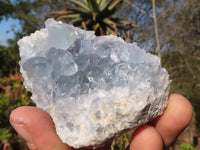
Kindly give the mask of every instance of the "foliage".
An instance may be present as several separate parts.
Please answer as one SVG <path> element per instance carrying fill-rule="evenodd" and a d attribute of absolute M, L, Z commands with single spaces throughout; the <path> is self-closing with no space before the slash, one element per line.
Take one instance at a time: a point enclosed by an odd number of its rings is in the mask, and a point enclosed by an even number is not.
<path fill-rule="evenodd" d="M 0 130 L 0 141 L 3 141 L 10 138 L 12 135 L 12 133 L 9 133 L 7 129 L 5 128 L 1 129 Z"/>
<path fill-rule="evenodd" d="M 130 141 L 132 137 L 132 133 L 133 135 L 134 130 L 132 130 L 128 132 L 113 140 L 111 147 L 111 150 L 124 150 L 128 149 L 130 142 Z"/>
<path fill-rule="evenodd" d="M 14 72 L 16 71 L 16 67 L 18 66 L 19 57 L 18 53 L 18 49 L 14 46 L 4 47 L 5 46 L 0 46 L 0 61 L 1 59 L 0 64 L 0 77 L 7 76 L 10 72 Z"/>
<path fill-rule="evenodd" d="M 43 25 L 45 18 L 45 14 L 48 12 L 53 11 L 58 8 L 63 9 L 62 0 L 22 0 L 18 1 L 4 0 L 0 0 L 0 22 L 4 16 L 5 17 L 9 18 L 8 17 L 19 20 L 22 28 L 23 29 L 15 33 L 16 37 L 15 38 L 15 42 L 19 39 L 26 35 L 28 35 L 32 33 L 36 30 L 41 28 Z"/>
<path fill-rule="evenodd" d="M 7 141 L 9 141 L 5 143 L 9 144 L 9 142 L 13 143 L 17 143 L 21 140 L 16 133 L 11 127 L 9 121 L 9 116 L 12 110 L 20 106 L 27 105 L 34 105 L 30 98 L 31 94 L 25 90 L 25 88 L 22 84 L 23 80 L 20 74 L 18 73 L 14 73 L 16 74 L 10 74 L 9 77 L 6 77 L 0 78 L 0 122 L 0 142 Z"/>
<path fill-rule="evenodd" d="M 16 73 L 15 75 L 11 74 L 10 75 L 9 77 L 0 78 L 0 93 L 1 91 L 0 98 L 0 118 L 1 122 L 0 125 L 5 124 L 3 123 L 4 119 L 8 118 L 9 113 L 15 108 L 20 106 L 23 105 L 33 105 L 32 101 L 30 99 L 30 93 L 26 91 L 24 86 L 22 84 L 23 80 L 20 74 Z M 7 121 L 6 119 L 5 121 Z"/>
<path fill-rule="evenodd" d="M 3 16 L 7 16 L 6 17 L 11 14 L 13 13 L 14 9 L 14 8 L 10 1 L 8 0 L 0 0 L 0 9 L 1 7 L 0 12 L 0 22 L 2 20 Z"/>
<path fill-rule="evenodd" d="M 172 80 L 170 92 L 172 93 L 176 92 L 181 94 L 185 96 L 190 100 L 193 105 L 196 114 L 195 116 L 197 120 L 197 127 L 200 128 L 199 124 L 200 122 L 199 117 L 200 119 L 200 108 L 199 110 L 200 102 L 199 98 L 200 96 L 200 83 L 199 85 L 200 78 L 199 73 L 200 75 L 200 67 L 199 69 L 200 63 L 200 53 L 200 48 L 195 50 L 185 51 L 181 54 L 179 53 L 181 52 L 167 52 L 163 53 L 162 58 L 163 56 L 163 65 L 168 71 L 170 75 L 170 79 Z"/>
<path fill-rule="evenodd" d="M 84 28 L 86 30 L 94 30 L 97 36 L 98 35 L 105 35 L 111 33 L 111 34 L 118 35 L 118 29 L 125 25 L 127 25 L 131 27 L 140 27 L 138 26 L 132 22 L 127 21 L 119 18 L 115 16 L 122 6 L 124 2 L 123 0 L 85 0 L 81 1 L 73 0 L 68 0 L 73 4 L 70 4 L 74 7 L 67 7 L 63 10 L 58 11 L 54 11 L 50 13 L 47 14 L 48 17 L 53 17 L 58 20 L 65 19 L 67 19 L 70 23 L 75 25 L 76 26 Z"/>
<path fill-rule="evenodd" d="M 161 18 L 159 19 L 160 31 L 161 38 L 163 39 L 162 44 L 162 49 L 165 50 L 172 51 L 176 51 L 180 52 L 180 54 L 185 51 L 196 50 L 200 48 L 200 35 L 199 14 L 199 9 L 200 1 L 196 0 L 184 1 L 186 2 L 179 4 L 181 3 L 177 0 L 173 2 L 175 3 L 166 3 L 163 7 L 163 12 L 166 11 L 165 12 Z M 166 30 L 168 32 L 163 32 L 163 30 L 165 31 Z M 166 9 L 167 9 L 169 10 L 167 12 Z M 165 21 L 167 20 L 168 22 Z"/>
<path fill-rule="evenodd" d="M 194 150 L 196 149 L 191 146 L 192 145 L 187 144 L 181 144 L 179 150 Z"/>

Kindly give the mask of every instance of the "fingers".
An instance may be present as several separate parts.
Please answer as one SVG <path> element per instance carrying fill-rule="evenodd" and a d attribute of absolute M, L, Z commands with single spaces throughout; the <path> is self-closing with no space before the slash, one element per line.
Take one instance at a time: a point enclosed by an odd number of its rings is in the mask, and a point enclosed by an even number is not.
<path fill-rule="evenodd" d="M 158 150 L 162 150 L 164 146 L 169 146 L 177 137 L 189 124 L 191 122 L 193 113 L 193 109 L 191 103 L 184 97 L 180 95 L 176 94 L 173 94 L 169 96 L 169 100 L 168 105 L 163 114 L 163 115 L 159 117 L 151 123 L 152 126 L 148 125 L 144 125 L 138 128 L 135 132 L 131 141 L 130 148 L 130 150 Z"/>
<path fill-rule="evenodd" d="M 53 121 L 47 113 L 38 108 L 29 106 L 23 106 L 13 110 L 10 116 L 10 122 L 11 124 L 15 129 L 27 142 L 28 147 L 32 150 L 70 150 L 71 148 L 65 145 L 60 139 L 57 135 L 55 129 Z"/>
<path fill-rule="evenodd" d="M 165 145 L 168 146 L 172 143 L 183 130 L 188 126 L 192 119 L 193 111 L 193 109 L 191 103 L 184 97 L 180 95 L 176 94 L 173 94 L 169 96 L 169 100 L 168 105 L 163 114 L 163 115 L 156 120 L 155 119 L 154 125 L 156 129 L 159 133 L 163 139 Z"/>
<path fill-rule="evenodd" d="M 132 139 L 130 146 L 130 150 L 162 150 L 163 148 L 163 142 L 161 137 L 159 133 L 157 132 L 155 128 L 149 125 L 146 125 L 139 127 L 135 132 Z"/>
<path fill-rule="evenodd" d="M 154 121 L 152 123 L 153 126 L 147 125 L 142 126 L 136 130 L 133 136 L 130 147 L 131 150 L 147 150 L 145 149 L 152 150 L 163 150 L 163 145 L 168 146 L 173 142 L 180 133 L 190 122 L 192 118 L 193 110 L 192 106 L 188 100 L 182 96 L 177 94 L 169 95 L 169 103 L 162 116 L 158 118 Z M 38 150 L 70 150 L 71 148 L 62 143 L 62 142 L 57 135 L 55 129 L 53 122 L 48 114 L 40 109 L 33 107 L 28 106 L 24 106 L 18 108 L 13 111 L 10 116 L 10 121 L 12 125 L 15 129 L 27 142 L 30 149 L 33 150 L 37 149 Z"/>

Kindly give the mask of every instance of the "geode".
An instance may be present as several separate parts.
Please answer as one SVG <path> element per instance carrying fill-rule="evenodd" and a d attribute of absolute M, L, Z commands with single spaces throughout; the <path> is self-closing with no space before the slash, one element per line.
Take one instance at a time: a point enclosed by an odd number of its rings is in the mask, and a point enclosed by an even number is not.
<path fill-rule="evenodd" d="M 167 104 L 170 83 L 169 76 L 166 70 L 160 66 L 160 60 L 157 56 L 153 55 L 138 47 L 136 43 L 127 43 L 120 38 L 112 35 L 106 36 L 95 36 L 94 32 L 90 31 L 86 31 L 61 22 L 58 22 L 53 19 L 48 19 L 45 23 L 46 28 L 37 31 L 29 36 L 25 37 L 18 42 L 20 49 L 20 70 L 24 78 L 24 84 L 27 90 L 32 92 L 32 99 L 38 107 L 48 112 L 51 116 L 55 124 L 57 133 L 63 142 L 75 148 L 91 147 L 95 148 L 100 146 L 105 142 L 118 136 L 128 130 L 146 123 L 157 116 L 161 115 Z"/>

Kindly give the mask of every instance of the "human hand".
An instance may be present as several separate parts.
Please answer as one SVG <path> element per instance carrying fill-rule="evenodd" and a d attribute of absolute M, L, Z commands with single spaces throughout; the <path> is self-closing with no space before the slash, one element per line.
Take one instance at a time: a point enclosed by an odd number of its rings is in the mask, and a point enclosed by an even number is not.
<path fill-rule="evenodd" d="M 184 129 L 184 128 L 188 126 L 192 118 L 193 110 L 192 106 L 188 100 L 184 97 L 180 95 L 176 94 L 169 95 L 169 101 L 168 105 L 163 114 L 163 115 L 150 122 L 149 124 L 143 125 L 136 130 L 133 135 L 130 145 L 130 150 L 161 150 L 165 147 L 169 146 L 177 137 Z M 54 124 L 51 118 L 47 113 L 40 109 L 35 107 L 27 106 L 22 106 L 12 111 L 10 118 L 10 122 L 13 127 L 27 142 L 28 147 L 32 150 L 74 150 L 72 148 L 62 142 L 56 133 Z M 109 149 L 110 145 L 108 145 L 99 149 L 105 149 L 103 150 Z"/>

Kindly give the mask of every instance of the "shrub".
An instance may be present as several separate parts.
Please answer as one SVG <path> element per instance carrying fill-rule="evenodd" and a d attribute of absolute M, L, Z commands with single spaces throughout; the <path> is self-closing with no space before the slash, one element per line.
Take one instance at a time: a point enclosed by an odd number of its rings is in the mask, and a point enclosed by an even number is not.
<path fill-rule="evenodd" d="M 23 80 L 20 74 L 18 73 L 14 74 L 10 73 L 9 77 L 6 77 L 0 78 L 0 121 L 0 145 L 9 145 L 13 147 L 13 149 L 18 150 L 16 149 L 21 149 L 19 146 L 22 142 L 23 144 L 22 140 L 15 131 L 14 131 L 9 122 L 9 116 L 12 110 L 16 108 L 17 107 L 25 105 L 34 105 L 30 98 L 31 94 L 25 90 L 25 88 L 22 83 L 23 83 Z M 17 147 L 12 145 L 18 145 Z"/>
<path fill-rule="evenodd" d="M 181 144 L 179 150 L 195 150 L 195 148 L 188 144 Z"/>

